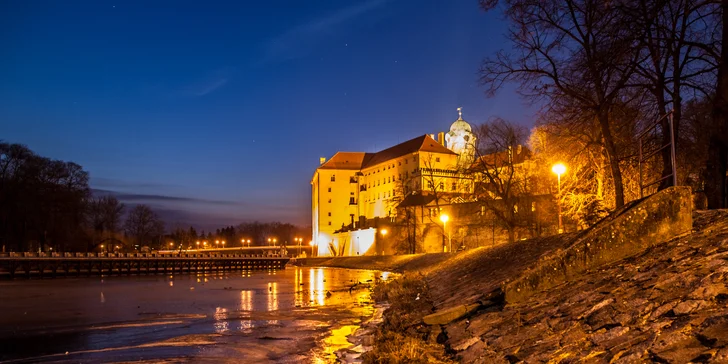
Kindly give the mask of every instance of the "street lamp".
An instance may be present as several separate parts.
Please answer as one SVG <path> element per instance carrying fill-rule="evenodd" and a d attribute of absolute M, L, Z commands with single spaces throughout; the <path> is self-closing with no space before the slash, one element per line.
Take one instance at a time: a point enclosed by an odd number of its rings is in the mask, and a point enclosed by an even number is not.
<path fill-rule="evenodd" d="M 170 247 L 173 247 L 174 245 L 173 241 L 172 243 L 171 241 L 169 244 Z"/>
<path fill-rule="evenodd" d="M 224 241 L 222 241 L 222 245 L 224 249 L 224 247 L 226 242 Z"/>
<path fill-rule="evenodd" d="M 558 197 L 557 201 L 558 211 L 558 232 L 560 235 L 564 231 L 563 227 L 562 218 L 562 209 L 560 201 L 561 196 L 560 183 L 560 176 L 566 172 L 566 168 L 564 164 L 560 163 L 556 163 L 558 164 L 553 165 L 552 170 L 553 173 L 557 174 Z"/>
<path fill-rule="evenodd" d="M 251 241 L 251 239 L 249 239 L 247 240 L 248 246 L 249 247 L 250 247 Z"/>
<path fill-rule="evenodd" d="M 440 217 L 440 219 L 443 223 L 443 229 L 444 233 L 446 230 L 448 233 L 448 239 L 449 251 L 452 252 L 452 244 L 451 235 L 450 231 L 447 230 L 447 223 L 449 220 L 449 216 L 446 214 L 441 214 Z"/>

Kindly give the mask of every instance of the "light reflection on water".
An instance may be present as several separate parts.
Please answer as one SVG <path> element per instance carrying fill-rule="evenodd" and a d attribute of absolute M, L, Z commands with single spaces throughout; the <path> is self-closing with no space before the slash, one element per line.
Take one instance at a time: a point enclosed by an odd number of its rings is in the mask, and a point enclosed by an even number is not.
<path fill-rule="evenodd" d="M 278 282 L 269 282 L 268 284 L 269 292 L 267 298 L 267 311 L 278 311 Z M 280 322 L 277 320 L 268 320 L 267 323 L 272 325 L 276 325 Z"/>
<path fill-rule="evenodd" d="M 317 271 L 316 282 L 316 303 L 321 306 L 325 305 L 324 298 L 325 288 L 324 284 L 325 282 L 323 269 L 318 267 Z M 313 282 L 309 283 L 313 286 Z"/>
<path fill-rule="evenodd" d="M 43 353 L 52 354 L 89 349 L 93 350 L 159 342 L 170 338 L 201 334 L 224 334 L 225 338 L 212 346 L 229 347 L 237 344 L 233 350 L 270 351 L 296 352 L 298 344 L 310 351 L 311 337 L 319 337 L 328 326 L 330 330 L 318 343 L 317 355 L 322 357 L 323 362 L 329 362 L 334 352 L 350 345 L 345 337 L 357 329 L 360 318 L 372 312 L 368 283 L 374 283 L 380 276 L 386 280 L 391 276 L 385 272 L 291 267 L 280 271 L 165 275 L 160 278 L 150 277 L 108 277 L 99 285 L 99 280 L 90 278 L 81 282 L 69 280 L 57 281 L 37 281 L 6 284 L 10 299 L 0 300 L 0 321 L 9 324 L 0 326 L 30 328 L 60 327 L 71 324 L 78 328 L 77 320 L 98 325 L 115 322 L 131 323 L 112 332 L 96 329 L 80 333 L 77 345 L 61 341 L 46 348 Z M 51 292 L 57 298 L 53 306 L 37 305 L 37 292 Z M 17 349 L 17 357 L 41 354 L 29 339 L 26 354 L 22 354 L 23 348 Z M 280 342 L 259 342 L 261 336 L 286 338 L 291 345 Z M 170 353 L 145 349 L 145 357 L 164 356 Z M 160 325 L 166 315 L 174 316 L 176 320 Z M 61 316 L 57 312 L 69 312 L 78 314 Z M 103 361 L 107 354 L 97 354 L 99 361 Z"/>
<path fill-rule="evenodd" d="M 219 334 L 223 333 L 229 330 L 229 324 L 227 319 L 227 315 L 228 309 L 221 307 L 217 307 L 214 316 L 215 320 L 214 327 L 215 332 Z"/>
<path fill-rule="evenodd" d="M 253 311 L 253 297 L 254 291 L 250 290 L 242 290 L 240 293 L 240 311 Z M 250 332 L 255 326 L 252 320 L 242 318 L 240 322 L 239 330 L 245 332 Z"/>

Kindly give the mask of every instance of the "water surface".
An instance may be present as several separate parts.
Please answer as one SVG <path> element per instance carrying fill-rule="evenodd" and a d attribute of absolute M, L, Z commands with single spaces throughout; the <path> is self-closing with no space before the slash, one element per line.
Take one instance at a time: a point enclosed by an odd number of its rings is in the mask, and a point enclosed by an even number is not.
<path fill-rule="evenodd" d="M 358 270 L 289 267 L 278 271 L 230 272 L 221 273 L 117 277 L 101 277 L 0 281 L 0 361 L 45 362 L 123 362 L 127 361 L 212 362 L 329 362 L 335 358 L 334 351 L 348 346 L 345 336 L 357 328 L 362 319 L 371 315 L 373 311 L 369 288 L 388 277 L 387 273 Z"/>

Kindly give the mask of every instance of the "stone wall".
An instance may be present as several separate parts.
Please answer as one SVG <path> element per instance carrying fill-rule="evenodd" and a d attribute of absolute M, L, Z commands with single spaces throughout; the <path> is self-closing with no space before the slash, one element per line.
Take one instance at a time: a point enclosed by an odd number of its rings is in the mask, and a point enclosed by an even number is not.
<path fill-rule="evenodd" d="M 520 302 L 536 292 L 544 290 L 569 280 L 592 268 L 632 256 L 651 246 L 690 232 L 692 227 L 692 195 L 689 187 L 672 187 L 654 194 L 607 219 L 586 232 L 573 244 L 567 248 L 553 252 L 515 278 L 504 283 L 502 287 L 507 303 Z"/>

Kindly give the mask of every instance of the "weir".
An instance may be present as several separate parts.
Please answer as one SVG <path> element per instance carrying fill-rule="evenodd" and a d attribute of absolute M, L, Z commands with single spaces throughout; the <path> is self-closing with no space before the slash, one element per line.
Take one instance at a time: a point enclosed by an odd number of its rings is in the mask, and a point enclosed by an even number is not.
<path fill-rule="evenodd" d="M 77 253 L 77 256 L 54 256 L 50 257 L 38 256 L 32 253 L 24 253 L 31 256 L 20 256 L 0 257 L 0 278 L 62 277 L 73 276 L 112 275 L 127 275 L 183 273 L 222 271 L 283 269 L 289 261 L 288 257 L 277 255 L 272 256 L 232 254 L 182 254 L 175 256 L 152 254 L 85 254 Z M 65 255 L 74 255 L 69 252 Z"/>

